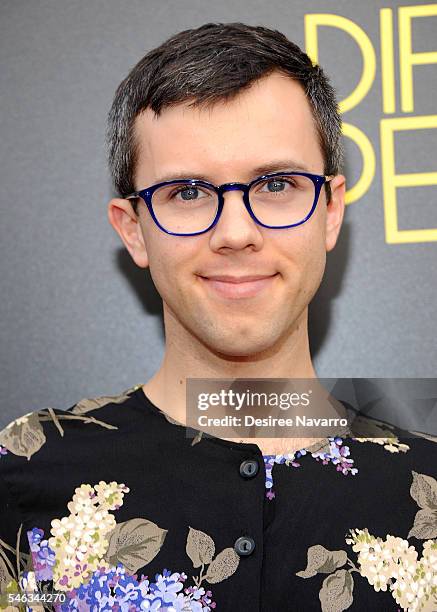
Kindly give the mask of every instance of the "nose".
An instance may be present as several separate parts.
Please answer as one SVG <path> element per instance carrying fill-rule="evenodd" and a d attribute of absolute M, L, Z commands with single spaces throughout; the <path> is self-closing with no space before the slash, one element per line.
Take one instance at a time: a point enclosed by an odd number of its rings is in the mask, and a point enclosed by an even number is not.
<path fill-rule="evenodd" d="M 256 250 L 262 247 L 263 238 L 258 225 L 251 217 L 249 211 L 246 207 L 243 196 L 243 185 L 238 183 L 231 183 L 222 186 L 222 196 L 224 200 L 223 208 L 219 219 L 211 233 L 210 244 L 212 249 L 216 250 L 226 247 L 236 250 L 240 250 L 250 246 Z"/>

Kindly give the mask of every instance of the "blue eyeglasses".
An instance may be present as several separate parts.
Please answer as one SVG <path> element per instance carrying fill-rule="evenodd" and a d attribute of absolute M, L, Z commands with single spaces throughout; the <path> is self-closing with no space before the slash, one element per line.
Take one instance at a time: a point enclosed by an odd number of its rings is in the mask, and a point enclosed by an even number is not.
<path fill-rule="evenodd" d="M 125 196 L 129 200 L 143 199 L 154 222 L 165 233 L 178 236 L 192 236 L 205 233 L 210 230 L 217 224 L 224 206 L 224 193 L 228 191 L 242 191 L 244 204 L 251 218 L 258 224 L 264 227 L 274 229 L 287 229 L 305 223 L 313 214 L 317 204 L 322 186 L 332 180 L 334 176 L 326 176 L 302 172 L 285 173 L 278 172 L 261 176 L 248 183 L 231 182 L 217 186 L 206 181 L 194 179 L 171 180 L 159 183 Z"/>

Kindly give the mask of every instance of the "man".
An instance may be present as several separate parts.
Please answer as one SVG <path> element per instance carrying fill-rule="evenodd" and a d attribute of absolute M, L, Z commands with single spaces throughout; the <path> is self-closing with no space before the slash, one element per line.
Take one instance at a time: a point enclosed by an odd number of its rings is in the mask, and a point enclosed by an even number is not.
<path fill-rule="evenodd" d="M 335 175 L 320 192 L 317 207 L 307 223 L 286 230 L 265 228 L 253 221 L 246 208 L 240 191 L 227 191 L 219 222 L 208 232 L 192 237 L 166 235 L 152 220 L 144 201 L 138 198 L 136 210 L 130 200 L 114 198 L 109 205 L 109 220 L 138 266 L 148 267 L 163 301 L 167 349 L 161 368 L 143 388 L 147 396 L 177 420 L 184 422 L 186 378 L 262 378 L 268 374 L 277 378 L 315 378 L 308 340 L 308 305 L 319 286 L 325 266 L 326 252 L 335 247 L 344 213 L 345 177 L 340 174 L 341 150 L 341 125 L 332 91 L 321 71 L 313 69 L 301 53 L 287 56 L 281 39 L 264 40 L 265 47 L 250 65 L 234 68 L 233 49 L 224 39 L 213 69 L 209 57 L 217 52 L 217 40 L 211 37 L 190 58 L 190 73 L 179 82 L 174 64 L 186 39 L 167 46 L 168 57 L 148 60 L 120 89 L 113 106 L 109 129 L 110 162 L 117 189 L 126 193 L 175 178 L 199 178 L 218 185 L 235 181 L 246 183 L 268 173 L 301 171 L 318 175 Z M 128 164 L 128 116 L 135 113 L 131 134 L 136 139 L 135 166 Z M 314 185 L 307 178 L 308 198 L 303 208 L 304 218 L 313 205 Z M 260 189 L 291 189 L 290 185 L 273 179 Z M 135 82 L 141 90 L 142 109 L 128 91 Z M 193 209 L 199 220 L 193 231 L 203 230 L 212 220 L 208 214 L 203 228 L 198 209 Z M 210 26 L 196 33 L 201 41 L 214 29 Z M 275 66 L 275 55 L 282 52 L 284 66 Z M 292 224 L 295 218 L 284 213 L 283 225 Z M 286 73 L 302 71 L 302 82 Z M 202 192 L 197 190 L 191 197 L 200 201 Z M 243 43 L 248 34 L 243 28 L 239 34 Z M 148 82 L 148 73 L 156 74 L 154 82 Z M 297 450 L 301 441 L 292 440 Z M 275 224 L 275 217 L 264 222 Z M 213 79 L 209 73 L 218 69 Z M 307 95 L 313 96 L 312 106 Z"/>
<path fill-rule="evenodd" d="M 108 205 L 108 218 L 138 266 L 148 268 L 163 301 L 166 342 L 163 364 L 150 380 L 118 396 L 83 400 L 66 411 L 51 409 L 28 414 L 10 424 L 0 435 L 2 489 L 0 578 L 4 591 L 13 592 L 22 569 L 30 591 L 36 582 L 66 597 L 58 609 L 290 611 L 303 610 L 436 610 L 437 574 L 435 504 L 435 445 L 432 440 L 410 435 L 404 442 L 391 430 L 376 422 L 377 438 L 283 438 L 239 441 L 212 436 L 186 437 L 186 379 L 259 378 L 316 379 L 308 342 L 308 305 L 321 283 L 327 254 L 336 245 L 344 214 L 345 177 L 341 174 L 341 123 L 333 90 L 321 68 L 277 31 L 237 24 L 210 24 L 180 33 L 146 55 L 119 86 L 109 115 L 108 136 L 110 169 L 118 195 Z"/>

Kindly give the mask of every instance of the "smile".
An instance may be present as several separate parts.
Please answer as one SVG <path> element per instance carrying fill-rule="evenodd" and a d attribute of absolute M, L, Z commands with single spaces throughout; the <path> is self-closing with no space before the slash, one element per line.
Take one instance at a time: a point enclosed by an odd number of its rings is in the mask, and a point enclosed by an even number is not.
<path fill-rule="evenodd" d="M 200 276 L 201 282 L 209 289 L 221 297 L 230 299 L 249 298 L 257 295 L 269 288 L 278 274 L 256 278 L 251 278 L 248 280 L 229 277 L 225 279 L 220 278 L 208 278 Z"/>

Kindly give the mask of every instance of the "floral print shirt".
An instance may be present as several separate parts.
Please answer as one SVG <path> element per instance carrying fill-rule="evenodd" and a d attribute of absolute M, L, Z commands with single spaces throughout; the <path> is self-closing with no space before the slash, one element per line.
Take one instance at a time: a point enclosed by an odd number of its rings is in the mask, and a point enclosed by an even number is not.
<path fill-rule="evenodd" d="M 311 447 L 285 455 L 264 455 L 256 444 L 225 440 L 199 432 L 187 437 L 187 429 L 151 403 L 139 384 L 117 396 L 82 400 L 67 410 L 47 409 L 31 412 L 9 423 L 0 435 L 0 610 L 110 611 L 222 612 L 395 611 L 437 612 L 437 440 L 430 435 L 402 431 L 379 421 L 372 422 L 373 438 L 356 438 L 344 435 L 325 439 Z"/>

